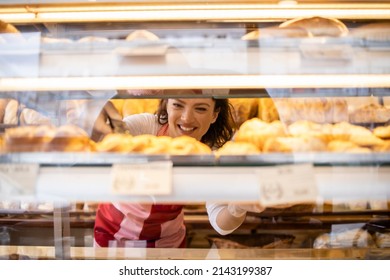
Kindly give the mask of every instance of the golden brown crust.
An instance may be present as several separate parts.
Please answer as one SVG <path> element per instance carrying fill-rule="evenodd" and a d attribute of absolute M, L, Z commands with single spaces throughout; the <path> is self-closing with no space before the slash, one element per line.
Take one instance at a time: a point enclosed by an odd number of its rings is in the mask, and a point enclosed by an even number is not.
<path fill-rule="evenodd" d="M 390 109 L 382 105 L 380 105 L 375 103 L 371 103 L 360 107 L 356 109 L 350 113 L 349 118 L 351 123 L 385 123 L 390 120 Z"/>
<path fill-rule="evenodd" d="M 4 120 L 5 110 L 9 100 L 7 99 L 0 99 L 0 123 L 3 123 Z"/>
<path fill-rule="evenodd" d="M 238 127 L 247 120 L 257 116 L 257 99 L 249 98 L 233 98 L 229 99 L 229 101 L 232 105 L 234 109 L 232 113 L 233 113 L 233 117 L 235 122 Z"/>
<path fill-rule="evenodd" d="M 322 151 L 326 151 L 326 145 L 321 139 L 314 137 L 304 136 L 302 137 L 284 137 L 268 138 L 264 145 L 264 152 L 303 152 Z"/>
<path fill-rule="evenodd" d="M 261 152 L 254 144 L 250 143 L 243 142 L 239 142 L 227 141 L 221 148 L 216 151 L 216 156 L 229 155 L 243 155 L 258 154 Z"/>
<path fill-rule="evenodd" d="M 345 141 L 336 140 L 329 142 L 327 147 L 328 151 L 334 152 L 338 152 L 357 153 L 369 153 L 372 151 L 368 148 L 362 147 L 352 142 L 348 141 Z"/>
<path fill-rule="evenodd" d="M 333 18 L 328 18 L 316 16 L 315 17 L 301 18 L 296 18 L 285 22 L 279 25 L 280 28 L 290 28 L 294 27 L 303 28 L 307 30 L 312 37 L 323 36 L 337 37 L 346 36 L 348 33 L 348 29 L 344 23 L 337 19 Z"/>
<path fill-rule="evenodd" d="M 384 139 L 389 139 L 390 137 L 390 125 L 386 125 L 388 126 L 381 126 L 377 127 L 373 130 L 373 134 L 378 137 Z"/>
<path fill-rule="evenodd" d="M 276 120 L 279 120 L 279 114 L 274 102 L 272 98 L 259 98 L 258 101 L 258 118 L 266 122 L 272 122 Z"/>

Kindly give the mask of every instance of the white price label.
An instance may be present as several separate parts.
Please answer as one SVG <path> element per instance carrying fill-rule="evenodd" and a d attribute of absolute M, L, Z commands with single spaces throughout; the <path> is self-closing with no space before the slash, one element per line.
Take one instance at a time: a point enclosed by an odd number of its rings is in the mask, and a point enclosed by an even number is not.
<path fill-rule="evenodd" d="M 264 206 L 275 206 L 279 205 L 283 206 L 296 204 L 299 203 L 308 203 L 316 201 L 318 192 L 314 176 L 313 166 L 309 164 L 296 164 L 292 165 L 283 165 L 272 167 L 263 167 L 258 169 L 259 180 L 260 184 L 260 203 Z"/>
<path fill-rule="evenodd" d="M 112 193 L 120 195 L 169 195 L 172 191 L 172 162 L 168 161 L 162 161 L 160 162 L 156 162 L 132 164 L 114 164 L 112 167 Z"/>
<path fill-rule="evenodd" d="M 36 185 L 39 168 L 39 164 L 0 164 L 0 196 L 19 195 L 29 195 L 34 193 Z"/>

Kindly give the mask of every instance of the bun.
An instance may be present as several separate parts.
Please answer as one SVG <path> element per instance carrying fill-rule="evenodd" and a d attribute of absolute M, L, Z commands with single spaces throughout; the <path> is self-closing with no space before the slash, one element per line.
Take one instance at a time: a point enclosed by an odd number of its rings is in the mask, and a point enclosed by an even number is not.
<path fill-rule="evenodd" d="M 103 37 L 89 36 L 85 36 L 87 37 L 80 38 L 77 42 L 83 43 L 84 42 L 108 42 L 109 40 L 107 38 Z"/>
<path fill-rule="evenodd" d="M 8 99 L 0 99 L 0 123 L 3 123 L 4 121 L 4 117 L 6 108 L 8 101 Z"/>
<path fill-rule="evenodd" d="M 345 122 L 337 123 L 337 124 L 333 125 L 332 132 L 332 136 L 333 140 L 348 141 L 352 142 L 360 146 L 372 146 L 379 145 L 383 144 L 383 140 L 375 136 L 371 131 L 364 127 L 350 124 Z"/>
<path fill-rule="evenodd" d="M 255 145 L 251 143 L 239 142 L 227 141 L 221 148 L 217 150 L 216 155 L 216 156 L 229 155 L 243 155 L 258 154 L 261 152 Z"/>
<path fill-rule="evenodd" d="M 267 138 L 277 137 L 286 135 L 286 129 L 283 124 L 279 121 L 275 121 L 271 123 L 267 123 L 257 118 L 252 118 L 252 119 L 245 121 L 237 132 L 235 136 L 235 142 L 248 142 L 254 144 L 261 151 L 265 142 Z"/>
<path fill-rule="evenodd" d="M 229 101 L 233 107 L 233 117 L 235 122 L 238 127 L 247 120 L 253 118 L 257 116 L 257 103 L 258 103 L 257 99 L 249 98 L 230 98 Z"/>
<path fill-rule="evenodd" d="M 360 146 L 352 142 L 348 141 L 343 141 L 335 140 L 333 141 L 332 141 L 328 144 L 327 149 L 332 152 L 339 152 L 358 153 L 369 153 L 372 151 L 368 148 L 360 147 Z"/>
<path fill-rule="evenodd" d="M 390 139 L 390 125 L 386 125 L 388 126 L 381 126 L 377 127 L 373 130 L 373 134 L 378 137 L 384 139 Z"/>
<path fill-rule="evenodd" d="M 298 27 L 294 27 L 278 28 L 272 27 L 270 28 L 264 28 L 255 30 L 248 33 L 241 37 L 242 40 L 257 40 L 261 38 L 300 38 L 309 37 L 309 33 L 306 29 Z"/>
<path fill-rule="evenodd" d="M 264 152 L 302 152 L 321 151 L 325 151 L 326 147 L 325 143 L 319 138 L 307 136 L 301 137 L 281 137 L 271 138 L 267 139 L 264 145 Z"/>
<path fill-rule="evenodd" d="M 159 39 L 159 37 L 153 33 L 149 31 L 145 30 L 136 30 L 128 35 L 126 38 L 127 41 L 141 40 L 158 41 Z"/>
<path fill-rule="evenodd" d="M 258 118 L 266 122 L 272 122 L 276 120 L 279 120 L 279 114 L 274 102 L 272 98 L 259 98 L 258 101 Z"/>
<path fill-rule="evenodd" d="M 378 22 L 377 22 L 366 24 L 354 29 L 352 32 L 352 36 L 355 37 L 363 39 L 368 41 L 389 42 L 390 40 L 390 22 L 386 21 L 380 21 Z"/>
<path fill-rule="evenodd" d="M 9 23 L 3 22 L 5 21 L 0 20 L 0 33 L 20 33 L 16 27 Z"/>
<path fill-rule="evenodd" d="M 45 148 L 46 151 L 56 151 L 73 152 L 90 151 L 90 140 L 87 133 L 84 130 L 77 126 L 68 124 L 70 125 L 64 125 L 56 128 L 53 136 L 51 140 L 47 144 Z"/>
<path fill-rule="evenodd" d="M 105 135 L 102 141 L 98 142 L 96 145 L 96 150 L 99 152 L 129 152 L 131 151 L 132 143 L 132 135 L 114 133 L 110 133 L 110 134 Z"/>
<path fill-rule="evenodd" d="M 20 124 L 23 125 L 36 125 L 43 124 L 47 125 L 51 124 L 51 120 L 47 117 L 43 115 L 32 109 L 26 108 L 24 108 L 21 113 L 20 116 Z"/>
<path fill-rule="evenodd" d="M 385 123 L 390 120 L 390 109 L 383 106 L 375 103 L 370 103 L 372 104 L 365 105 L 356 109 L 350 113 L 349 118 L 350 122 L 353 123 Z"/>
<path fill-rule="evenodd" d="M 345 24 L 339 20 L 334 18 L 329 18 L 321 17 L 315 16 L 317 17 L 301 18 L 296 18 L 285 22 L 279 25 L 280 28 L 302 28 L 308 31 L 310 37 L 324 36 L 337 37 L 346 36 L 349 31 Z"/>
<path fill-rule="evenodd" d="M 211 154 L 211 149 L 207 145 L 202 143 L 198 141 L 194 138 L 187 136 L 178 136 L 180 137 L 173 138 L 170 144 L 169 149 L 169 153 L 175 155 L 180 155 L 201 154 Z"/>
<path fill-rule="evenodd" d="M 5 108 L 5 111 L 3 121 L 4 124 L 18 124 L 18 115 L 19 103 L 18 101 L 14 99 L 10 99 L 7 104 Z"/>

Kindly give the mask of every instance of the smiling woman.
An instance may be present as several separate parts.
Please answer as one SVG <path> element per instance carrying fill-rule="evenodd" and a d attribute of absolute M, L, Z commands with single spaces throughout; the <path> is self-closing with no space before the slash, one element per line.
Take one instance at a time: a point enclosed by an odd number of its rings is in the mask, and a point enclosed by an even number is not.
<path fill-rule="evenodd" d="M 183 205 L 169 205 L 118 203 L 112 204 L 107 203 L 99 205 L 96 215 L 94 231 L 95 245 L 101 247 L 158 247 L 163 248 L 185 247 L 186 233 L 183 217 Z M 211 148 L 219 148 L 233 137 L 235 127 L 232 114 L 232 108 L 227 99 L 199 98 L 188 99 L 184 98 L 171 98 L 161 100 L 156 114 L 145 113 L 127 116 L 124 120 L 131 135 L 144 135 L 167 136 L 175 138 L 191 137 L 205 144 Z"/>

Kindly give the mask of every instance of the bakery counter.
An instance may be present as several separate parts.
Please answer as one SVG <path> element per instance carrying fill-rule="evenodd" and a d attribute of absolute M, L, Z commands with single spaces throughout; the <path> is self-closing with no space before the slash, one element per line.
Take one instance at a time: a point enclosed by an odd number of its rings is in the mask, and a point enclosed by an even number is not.
<path fill-rule="evenodd" d="M 128 259 L 155 260 L 208 260 L 231 259 L 295 259 L 293 260 L 328 259 L 390 259 L 390 249 L 354 248 L 342 249 L 344 248 L 334 249 L 219 249 L 215 248 L 205 249 L 190 249 L 126 248 L 103 248 L 81 247 L 69 247 L 69 259 L 78 260 L 124 260 Z M 0 246 L 0 259 L 45 259 L 56 259 L 55 254 L 55 248 L 50 246 Z"/>

